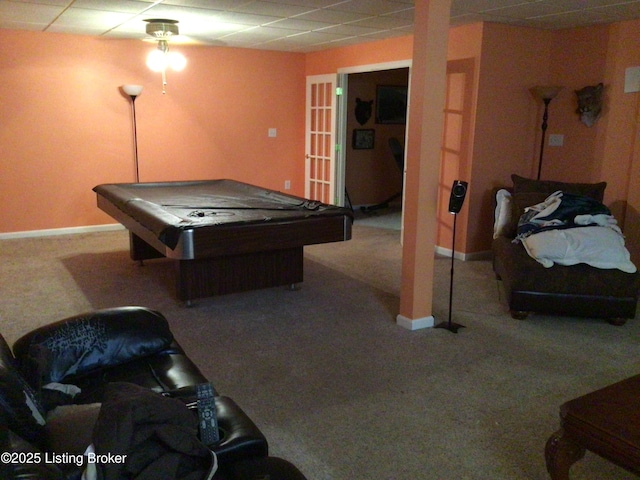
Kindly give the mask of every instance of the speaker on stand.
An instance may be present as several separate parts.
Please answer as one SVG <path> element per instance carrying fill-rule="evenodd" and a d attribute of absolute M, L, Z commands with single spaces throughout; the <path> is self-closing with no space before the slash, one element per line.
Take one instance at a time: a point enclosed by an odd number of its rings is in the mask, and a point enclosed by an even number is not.
<path fill-rule="evenodd" d="M 460 180 L 455 180 L 452 186 L 448 211 L 454 215 L 452 244 L 450 278 L 450 284 L 448 321 L 437 324 L 434 328 L 444 328 L 456 334 L 460 328 L 465 328 L 463 325 L 452 322 L 452 310 L 453 290 L 454 268 L 455 245 L 456 231 L 456 225 L 457 215 L 460 211 L 462 207 L 467 193 L 468 183 Z"/>

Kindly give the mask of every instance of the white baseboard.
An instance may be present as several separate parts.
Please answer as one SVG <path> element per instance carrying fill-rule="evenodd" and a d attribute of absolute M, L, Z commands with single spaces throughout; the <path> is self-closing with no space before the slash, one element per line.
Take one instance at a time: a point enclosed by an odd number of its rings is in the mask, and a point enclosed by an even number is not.
<path fill-rule="evenodd" d="M 112 231 L 124 229 L 124 226 L 120 224 L 105 224 L 107 225 L 102 225 L 78 227 L 73 227 L 54 229 L 36 230 L 5 233 L 0 233 L 0 240 L 41 237 L 63 235 L 73 234 L 92 233 L 108 231 Z"/>
<path fill-rule="evenodd" d="M 465 261 L 482 260 L 486 260 L 491 258 L 491 251 L 482 251 L 478 252 L 466 253 L 455 252 L 454 258 L 460 260 Z M 451 249 L 443 248 L 445 247 L 436 246 L 435 251 L 436 254 L 451 258 Z"/>
<path fill-rule="evenodd" d="M 400 326 L 409 330 L 416 330 L 426 328 L 430 328 L 434 326 L 435 321 L 433 316 L 429 316 L 416 319 L 410 319 L 402 315 L 398 314 L 396 318 L 396 323 Z"/>

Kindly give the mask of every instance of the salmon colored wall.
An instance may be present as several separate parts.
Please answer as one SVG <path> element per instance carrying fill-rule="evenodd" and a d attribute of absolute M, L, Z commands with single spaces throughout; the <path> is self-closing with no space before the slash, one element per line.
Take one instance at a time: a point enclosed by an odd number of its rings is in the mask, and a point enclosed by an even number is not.
<path fill-rule="evenodd" d="M 471 179 L 471 162 L 473 155 L 475 116 L 477 104 L 477 88 L 482 41 L 483 23 L 476 23 L 449 29 L 447 56 L 448 60 L 447 71 L 450 76 L 455 71 L 455 80 L 449 76 L 447 82 L 447 105 L 454 97 L 458 108 L 463 110 L 461 125 L 449 125 L 446 121 L 443 137 L 443 153 L 440 171 L 438 199 L 438 223 L 436 244 L 442 248 L 465 252 L 469 217 L 470 201 L 466 200 L 460 213 L 455 217 L 448 212 L 448 206 L 453 180 L 461 180 L 469 182 L 469 197 L 475 188 Z M 454 218 L 456 222 L 456 246 L 452 246 Z M 451 151 L 447 146 L 451 144 L 456 145 L 460 143 L 456 151 Z M 456 91 L 463 88 L 464 92 Z"/>
<path fill-rule="evenodd" d="M 605 85 L 605 101 L 603 114 L 595 125 L 595 151 L 593 163 L 591 167 L 592 177 L 606 179 L 608 184 L 605 193 L 605 200 L 619 218 L 624 219 L 627 200 L 634 189 L 637 195 L 640 190 L 640 177 L 631 178 L 630 174 L 635 144 L 633 140 L 638 131 L 638 103 L 640 93 L 624 93 L 625 68 L 640 66 L 640 21 L 618 23 L 608 27 L 608 42 L 602 47 L 606 55 L 606 60 L 603 64 L 602 75 L 593 82 L 586 82 L 585 85 L 592 85 L 601 80 Z M 584 124 L 578 123 L 583 130 L 588 129 Z M 637 209 L 640 205 L 634 204 Z"/>
<path fill-rule="evenodd" d="M 605 201 L 610 207 L 615 216 L 622 221 L 630 248 L 634 254 L 634 260 L 640 264 L 640 180 L 640 152 L 636 141 L 640 134 L 640 93 L 624 93 L 624 78 L 626 68 L 640 66 L 640 20 L 630 22 L 622 22 L 610 26 L 610 34 L 607 51 L 607 61 L 604 82 L 608 89 L 607 101 L 608 106 L 602 119 L 607 128 L 605 134 L 598 134 L 596 141 L 596 152 L 594 174 L 606 179 L 608 184 L 605 194 Z"/>
<path fill-rule="evenodd" d="M 560 147 L 545 147 L 543 177 L 567 181 L 591 182 L 606 181 L 605 202 L 626 232 L 627 242 L 636 262 L 640 260 L 640 232 L 637 226 L 640 221 L 640 168 L 638 164 L 639 146 L 635 140 L 639 131 L 639 93 L 624 93 L 624 79 L 626 67 L 640 66 L 640 20 L 554 32 L 554 47 L 551 53 L 552 77 L 556 83 L 565 87 L 558 97 L 550 103 L 550 119 L 554 122 L 547 132 L 564 134 L 564 145 Z M 605 87 L 603 112 L 593 127 L 588 127 L 581 122 L 576 112 L 577 104 L 576 89 L 603 82 Z"/>
<path fill-rule="evenodd" d="M 351 46 L 309 53 L 306 57 L 306 75 L 315 75 L 331 73 L 335 73 L 341 68 L 378 64 L 411 59 L 413 52 L 413 36 L 409 35 L 386 40 L 374 41 Z"/>
<path fill-rule="evenodd" d="M 510 185 L 512 173 L 535 178 L 537 163 L 534 159 L 536 152 L 536 133 L 542 116 L 537 104 L 528 89 L 535 85 L 552 83 L 549 58 L 554 39 L 548 31 L 489 23 L 484 23 L 482 30 L 482 51 L 478 66 L 477 102 L 472 161 L 470 169 L 469 208 L 469 220 L 464 252 L 469 253 L 486 251 L 491 248 L 493 209 L 492 191 L 495 187 Z M 548 130 L 553 131 L 555 118 L 550 117 Z"/>
<path fill-rule="evenodd" d="M 609 42 L 609 27 L 605 25 L 594 27 L 564 30 L 554 34 L 554 42 L 562 48 L 553 48 L 550 58 L 553 70 L 554 82 L 564 87 L 556 99 L 552 100 L 549 109 L 550 120 L 554 122 L 546 134 L 564 134 L 564 145 L 560 147 L 545 146 L 542 177 L 567 181 L 589 182 L 600 180 L 599 169 L 595 162 L 597 136 L 606 130 L 605 122 L 599 121 L 595 126 L 590 128 L 580 122 L 579 116 L 575 111 L 577 107 L 577 98 L 574 91 L 588 85 L 595 85 L 600 82 L 604 82 L 607 60 L 607 46 Z"/>
<path fill-rule="evenodd" d="M 0 44 L 12 46 L 0 52 L 0 144 L 4 147 L 0 160 L 0 233 L 115 223 L 96 208 L 92 187 L 100 183 L 135 181 L 130 100 L 117 89 L 124 83 L 142 84 L 145 89 L 136 102 L 141 181 L 217 178 L 232 178 L 279 190 L 283 189 L 285 180 L 291 180 L 291 193 L 303 195 L 304 189 L 304 110 L 305 72 L 304 55 L 230 48 L 198 47 L 175 47 L 187 56 L 188 64 L 184 72 L 168 72 L 167 94 L 162 96 L 160 75 L 149 71 L 144 59 L 151 46 L 141 41 L 97 39 L 93 37 L 21 31 L 0 30 Z M 268 138 L 268 128 L 277 128 L 277 138 Z"/>

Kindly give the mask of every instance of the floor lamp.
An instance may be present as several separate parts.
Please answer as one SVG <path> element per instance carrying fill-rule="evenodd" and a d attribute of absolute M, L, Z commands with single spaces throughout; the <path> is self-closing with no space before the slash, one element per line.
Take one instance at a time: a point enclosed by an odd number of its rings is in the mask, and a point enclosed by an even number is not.
<path fill-rule="evenodd" d="M 135 175 L 135 179 L 136 183 L 139 183 L 138 150 L 137 137 L 137 127 L 136 116 L 135 101 L 138 96 L 142 93 L 143 86 L 139 85 L 123 85 L 121 88 L 131 99 L 133 119 L 133 131 L 134 147 Z"/>
<path fill-rule="evenodd" d="M 556 97 L 563 87 L 555 86 L 536 86 L 531 88 L 531 92 L 536 98 L 541 99 L 544 103 L 544 110 L 541 128 L 542 130 L 542 135 L 540 149 L 537 180 L 540 180 L 543 155 L 547 126 L 548 114 L 548 106 L 552 99 Z"/>

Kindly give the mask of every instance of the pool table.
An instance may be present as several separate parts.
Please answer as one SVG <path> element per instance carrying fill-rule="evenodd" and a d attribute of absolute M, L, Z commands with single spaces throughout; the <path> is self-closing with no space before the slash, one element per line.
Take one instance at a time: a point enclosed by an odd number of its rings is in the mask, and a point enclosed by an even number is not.
<path fill-rule="evenodd" d="M 281 285 L 295 285 L 303 281 L 303 249 L 305 245 L 350 240 L 353 219 L 352 210 L 302 198 L 232 180 L 214 180 L 148 183 L 104 184 L 94 187 L 98 207 L 129 229 L 131 259 L 138 261 L 164 257 L 174 260 L 176 267 L 176 297 L 189 305 L 193 299 Z"/>

